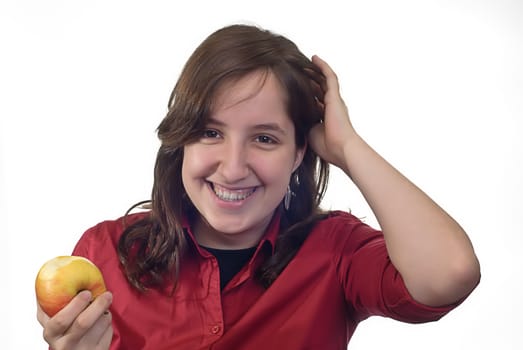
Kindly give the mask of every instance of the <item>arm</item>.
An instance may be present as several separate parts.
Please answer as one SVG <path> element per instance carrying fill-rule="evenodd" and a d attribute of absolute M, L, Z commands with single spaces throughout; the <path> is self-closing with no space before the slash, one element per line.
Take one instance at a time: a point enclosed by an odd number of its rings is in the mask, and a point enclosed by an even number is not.
<path fill-rule="evenodd" d="M 37 319 L 44 329 L 43 334 L 45 340 L 53 350 L 69 349 L 86 350 L 105 350 L 109 349 L 112 337 L 111 314 L 107 311 L 112 300 L 112 296 L 110 292 L 106 292 L 98 297 L 90 304 L 91 296 L 90 292 L 82 291 L 63 309 L 50 319 L 37 304 Z"/>
<path fill-rule="evenodd" d="M 327 80 L 320 85 L 325 95 L 322 102 L 325 112 L 325 121 L 311 130 L 309 144 L 323 159 L 340 168 L 349 176 L 359 189 L 371 207 L 382 229 L 391 261 L 401 274 L 412 297 L 419 302 L 431 306 L 439 306 L 453 303 L 470 293 L 478 283 L 480 272 L 478 261 L 468 237 L 459 224 L 423 192 L 372 149 L 356 132 L 350 122 L 347 109 L 339 93 L 338 78 L 326 62 L 314 56 L 313 61 L 322 71 Z"/>

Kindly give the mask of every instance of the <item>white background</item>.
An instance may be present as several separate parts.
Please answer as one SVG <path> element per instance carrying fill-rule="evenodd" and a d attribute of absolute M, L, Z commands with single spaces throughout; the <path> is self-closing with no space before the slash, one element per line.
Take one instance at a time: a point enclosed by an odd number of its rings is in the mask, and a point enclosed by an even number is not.
<path fill-rule="evenodd" d="M 319 54 L 337 70 L 354 125 L 373 147 L 443 206 L 468 231 L 482 264 L 482 283 L 464 304 L 437 323 L 410 325 L 375 317 L 360 324 L 349 349 L 523 349 L 523 265 L 522 261 L 523 129 L 523 2 L 517 0 L 399 1 L 374 0 L 358 1 L 261 1 L 114 1 L 2 0 L 0 7 L 0 223 L 1 265 L 8 270 L 0 278 L 1 349 L 46 349 L 35 315 L 34 276 L 44 260 L 69 253 L 84 230 L 102 220 L 118 217 L 133 203 L 149 197 L 157 141 L 154 130 L 164 115 L 168 96 L 185 61 L 194 48 L 211 32 L 233 22 L 255 23 L 290 37 L 308 55 Z M 349 180 L 335 173 L 325 207 L 350 210 L 375 225 L 375 218 Z"/>

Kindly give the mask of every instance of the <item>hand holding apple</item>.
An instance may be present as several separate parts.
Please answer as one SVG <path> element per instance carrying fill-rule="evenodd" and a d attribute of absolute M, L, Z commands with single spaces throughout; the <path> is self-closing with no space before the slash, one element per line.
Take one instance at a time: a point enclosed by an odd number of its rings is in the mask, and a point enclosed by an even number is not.
<path fill-rule="evenodd" d="M 93 299 L 106 291 L 105 283 L 101 272 L 96 265 L 86 258 L 78 256 L 58 256 L 44 263 L 38 272 L 35 283 L 35 288 L 37 300 L 42 309 L 48 316 L 52 317 L 73 299 L 81 290 L 90 290 Z"/>

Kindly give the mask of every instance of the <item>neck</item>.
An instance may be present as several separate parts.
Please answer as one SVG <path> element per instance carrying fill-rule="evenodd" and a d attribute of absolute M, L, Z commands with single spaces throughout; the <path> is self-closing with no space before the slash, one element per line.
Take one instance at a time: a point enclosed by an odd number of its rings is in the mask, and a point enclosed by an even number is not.
<path fill-rule="evenodd" d="M 261 223 L 256 227 L 246 231 L 222 232 L 216 230 L 203 218 L 200 215 L 193 223 L 192 230 L 196 240 L 200 245 L 211 248 L 220 249 L 241 249 L 250 248 L 256 246 L 264 235 L 271 220 L 271 217 L 265 222 Z"/>

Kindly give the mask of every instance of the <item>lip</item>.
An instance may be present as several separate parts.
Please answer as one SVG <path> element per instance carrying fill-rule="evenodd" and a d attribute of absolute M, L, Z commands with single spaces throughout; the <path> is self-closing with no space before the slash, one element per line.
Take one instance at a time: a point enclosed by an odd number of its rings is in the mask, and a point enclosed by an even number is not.
<path fill-rule="evenodd" d="M 253 191 L 250 195 L 245 198 L 241 200 L 237 200 L 229 201 L 221 199 L 216 193 L 214 189 L 215 183 L 209 181 L 205 181 L 207 182 L 207 186 L 214 200 L 220 207 L 227 208 L 236 208 L 244 206 L 256 193 L 259 186 L 237 187 L 233 187 L 223 186 L 219 184 L 215 184 L 218 186 L 232 192 L 237 191 Z"/>

